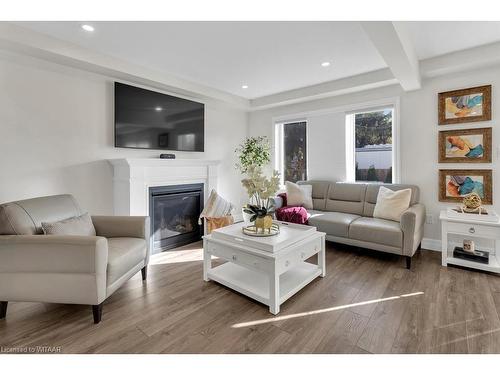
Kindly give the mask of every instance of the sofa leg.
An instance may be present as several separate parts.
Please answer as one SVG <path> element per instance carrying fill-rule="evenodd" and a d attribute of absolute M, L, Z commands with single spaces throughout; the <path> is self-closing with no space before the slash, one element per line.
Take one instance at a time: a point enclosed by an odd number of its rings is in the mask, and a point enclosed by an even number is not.
<path fill-rule="evenodd" d="M 4 319 L 6 317 L 8 302 L 6 301 L 0 301 L 0 319 Z"/>
<path fill-rule="evenodd" d="M 420 242 L 418 246 L 417 250 L 421 250 L 422 243 Z"/>
<path fill-rule="evenodd" d="M 146 266 L 141 269 L 142 279 L 144 281 L 146 281 L 147 277 L 147 266 Z"/>
<path fill-rule="evenodd" d="M 411 265 L 412 257 L 408 256 L 405 256 L 406 260 L 406 267 L 408 270 L 411 269 Z"/>
<path fill-rule="evenodd" d="M 94 324 L 98 324 L 101 320 L 102 314 L 103 303 L 102 303 L 98 305 L 92 305 L 92 309 L 93 313 Z"/>

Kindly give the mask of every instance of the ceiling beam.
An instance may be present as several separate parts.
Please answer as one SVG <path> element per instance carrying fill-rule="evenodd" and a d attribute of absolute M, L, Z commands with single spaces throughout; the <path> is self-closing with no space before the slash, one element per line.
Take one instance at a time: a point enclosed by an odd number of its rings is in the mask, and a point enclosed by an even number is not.
<path fill-rule="evenodd" d="M 363 28 L 397 80 L 405 91 L 409 91 L 416 90 L 421 88 L 421 80 L 419 66 L 419 62 L 407 32 L 403 23 L 384 21 L 366 21 L 361 23 Z"/>
<path fill-rule="evenodd" d="M 500 65 L 500 42 L 495 42 L 490 44 L 479 46 L 464 50 L 453 52 L 443 55 L 423 60 L 420 63 L 422 77 L 425 79 L 432 78 L 449 74 L 455 74 L 461 72 L 471 71 Z"/>
<path fill-rule="evenodd" d="M 340 79 L 305 87 L 282 92 L 257 98 L 250 100 L 250 110 L 253 111 L 302 102 L 347 94 L 377 88 L 399 84 L 389 69 L 385 68 L 380 70 L 374 71 Z"/>

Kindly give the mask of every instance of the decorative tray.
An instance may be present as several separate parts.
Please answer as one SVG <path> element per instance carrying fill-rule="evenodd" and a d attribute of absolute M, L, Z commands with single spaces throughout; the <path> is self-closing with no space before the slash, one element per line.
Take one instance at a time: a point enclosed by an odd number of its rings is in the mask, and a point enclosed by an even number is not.
<path fill-rule="evenodd" d="M 258 230 L 256 226 L 255 225 L 245 226 L 242 227 L 242 232 L 246 235 L 256 237 L 266 237 L 275 236 L 279 234 L 280 232 L 280 228 L 278 224 L 274 223 L 273 222 L 273 226 L 271 227 L 269 231 L 265 230 L 264 231 Z"/>

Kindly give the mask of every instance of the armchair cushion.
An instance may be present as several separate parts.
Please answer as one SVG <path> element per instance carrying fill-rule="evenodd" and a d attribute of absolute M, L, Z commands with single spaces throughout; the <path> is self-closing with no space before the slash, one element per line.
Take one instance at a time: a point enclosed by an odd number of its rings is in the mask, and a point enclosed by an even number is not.
<path fill-rule="evenodd" d="M 90 217 L 88 213 L 79 216 L 55 222 L 42 222 L 41 224 L 44 234 L 49 235 L 80 235 L 95 236 L 96 232 L 94 226 Z"/>
<path fill-rule="evenodd" d="M 113 283 L 139 264 L 145 265 L 147 246 L 146 240 L 137 238 L 127 237 L 108 238 L 108 251 L 107 284 L 109 285 Z"/>

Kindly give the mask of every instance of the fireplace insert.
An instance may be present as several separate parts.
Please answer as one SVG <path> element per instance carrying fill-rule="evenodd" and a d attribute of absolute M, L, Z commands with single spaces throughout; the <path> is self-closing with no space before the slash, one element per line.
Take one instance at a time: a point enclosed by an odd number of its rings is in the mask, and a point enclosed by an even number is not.
<path fill-rule="evenodd" d="M 203 184 L 189 184 L 187 185 L 181 185 L 154 187 L 149 188 L 150 197 L 149 202 L 151 224 L 152 244 L 152 254 L 168 250 L 200 240 L 203 232 L 203 227 L 198 224 L 198 219 L 200 214 L 203 209 Z"/>

